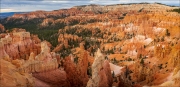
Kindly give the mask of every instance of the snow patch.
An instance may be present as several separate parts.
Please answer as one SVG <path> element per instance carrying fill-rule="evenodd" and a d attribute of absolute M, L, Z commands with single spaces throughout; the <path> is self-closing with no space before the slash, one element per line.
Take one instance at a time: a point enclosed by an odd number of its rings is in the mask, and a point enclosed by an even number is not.
<path fill-rule="evenodd" d="M 145 44 L 146 45 L 150 44 L 153 40 L 154 39 L 150 38 L 145 39 L 147 38 L 143 35 L 136 35 L 135 37 L 130 40 L 130 42 L 140 42 Z"/>
<path fill-rule="evenodd" d="M 123 67 L 118 66 L 111 63 L 109 63 L 110 65 L 111 73 L 114 71 L 115 76 L 119 75 L 121 72 L 121 70 Z"/>
<path fill-rule="evenodd" d="M 149 47 L 149 51 L 153 51 L 154 50 L 154 46 L 150 46 L 152 47 Z"/>
<path fill-rule="evenodd" d="M 132 50 L 128 50 L 127 54 L 132 56 L 136 56 L 137 54 L 136 50 L 134 49 Z"/>
<path fill-rule="evenodd" d="M 150 44 L 153 40 L 152 38 L 148 38 L 144 40 L 144 44 L 146 45 Z"/>
<path fill-rule="evenodd" d="M 112 23 L 109 22 L 105 22 L 107 23 L 102 23 L 102 25 L 110 25 Z"/>
<path fill-rule="evenodd" d="M 162 28 L 153 27 L 153 31 L 156 33 L 159 33 L 165 30 L 166 29 Z"/>
<path fill-rule="evenodd" d="M 136 35 L 135 38 L 137 40 L 145 40 L 145 36 L 143 35 Z"/>

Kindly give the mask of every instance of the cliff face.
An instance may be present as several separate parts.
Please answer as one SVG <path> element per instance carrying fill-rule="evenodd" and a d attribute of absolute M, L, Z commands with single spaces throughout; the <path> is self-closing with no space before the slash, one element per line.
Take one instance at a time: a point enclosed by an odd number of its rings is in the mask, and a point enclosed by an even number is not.
<path fill-rule="evenodd" d="M 37 73 L 54 70 L 58 68 L 57 55 L 56 53 L 52 52 L 50 52 L 50 49 L 46 41 L 40 43 L 36 43 L 38 42 L 38 39 L 31 39 L 30 37 L 30 33 L 20 29 L 21 30 L 16 30 L 11 33 L 7 34 L 4 38 L 1 38 L 0 43 L 0 48 L 1 70 L 2 79 L 1 82 L 2 82 L 1 86 L 33 86 L 34 84 L 34 80 L 32 76 L 33 75 L 28 73 Z M 9 82 L 14 82 L 11 84 L 7 82 Z M 38 52 L 38 50 L 41 50 L 41 52 Z M 57 70 L 57 72 L 61 72 L 59 71 Z M 66 79 L 66 75 L 64 78 Z M 62 81 L 60 80 L 60 82 L 64 82 Z M 66 74 L 63 72 L 62 72 L 62 73 Z"/>
<path fill-rule="evenodd" d="M 92 65 L 92 78 L 90 78 L 87 84 L 87 87 L 107 87 L 112 86 L 113 80 L 111 73 L 110 68 L 109 62 L 106 60 L 105 62 L 105 59 L 103 55 L 100 51 L 100 50 L 99 48 L 95 55 L 95 59 Z"/>
<path fill-rule="evenodd" d="M 55 53 L 51 52 L 53 53 L 50 53 L 50 48 L 48 47 L 46 42 L 42 42 L 41 45 L 41 53 L 36 56 L 32 52 L 29 58 L 26 62 L 22 62 L 22 64 L 19 69 L 22 71 L 20 72 L 32 72 L 30 73 L 37 72 L 43 72 L 56 69 L 58 68 L 58 64 L 57 60 L 56 56 L 57 57 Z M 14 61 L 16 61 L 15 59 Z"/>
<path fill-rule="evenodd" d="M 31 52 L 35 53 L 35 55 L 39 54 L 40 52 L 40 42 L 38 42 L 33 39 L 32 40 L 29 32 L 25 32 L 24 30 L 18 30 L 20 31 L 15 31 L 11 33 L 8 34 L 2 38 L 1 39 L 2 45 L 4 49 L 9 56 L 10 58 L 15 59 L 23 59 L 28 60 L 29 57 Z"/>
<path fill-rule="evenodd" d="M 43 11 L 38 11 L 27 13 L 21 14 L 17 14 L 13 15 L 10 19 L 9 17 L 8 20 L 13 19 L 21 19 L 19 18 L 29 20 L 31 20 L 29 19 L 40 18 L 55 17 L 61 18 L 62 17 L 66 17 L 72 15 L 74 15 L 76 13 L 81 12 L 76 9 L 65 9 L 63 10 L 58 10 L 49 12 Z"/>

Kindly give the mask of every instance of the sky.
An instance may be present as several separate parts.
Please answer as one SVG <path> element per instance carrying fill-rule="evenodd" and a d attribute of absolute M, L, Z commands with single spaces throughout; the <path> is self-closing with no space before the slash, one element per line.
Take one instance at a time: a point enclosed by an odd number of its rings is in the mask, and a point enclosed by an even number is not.
<path fill-rule="evenodd" d="M 61 9 L 65 9 L 70 8 L 74 6 L 83 5 L 95 4 L 102 5 L 121 4 L 130 3 L 136 3 L 145 2 L 152 3 L 157 2 L 169 5 L 180 6 L 180 1 L 178 0 L 0 0 L 0 11 L 1 13 L 8 12 L 27 12 L 39 10 L 49 11 Z"/>

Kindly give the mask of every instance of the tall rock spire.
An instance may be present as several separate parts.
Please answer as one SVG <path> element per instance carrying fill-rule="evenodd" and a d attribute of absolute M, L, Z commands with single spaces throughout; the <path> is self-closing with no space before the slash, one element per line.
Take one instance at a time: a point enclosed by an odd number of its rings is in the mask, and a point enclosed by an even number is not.
<path fill-rule="evenodd" d="M 95 55 L 95 59 L 93 64 L 92 65 L 92 78 L 90 79 L 89 80 L 87 84 L 87 87 L 108 87 L 112 85 L 112 80 L 113 80 L 111 75 L 109 63 L 107 60 L 106 62 L 104 56 L 101 52 L 100 49 L 98 49 Z"/>

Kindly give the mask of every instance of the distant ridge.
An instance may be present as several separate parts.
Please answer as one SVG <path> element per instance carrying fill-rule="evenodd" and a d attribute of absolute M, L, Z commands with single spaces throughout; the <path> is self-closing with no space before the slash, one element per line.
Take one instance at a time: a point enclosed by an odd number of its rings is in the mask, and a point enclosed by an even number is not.
<path fill-rule="evenodd" d="M 18 14 L 29 13 L 27 12 L 6 12 L 4 13 L 0 13 L 0 19 L 2 19 L 15 15 L 13 14 Z"/>

